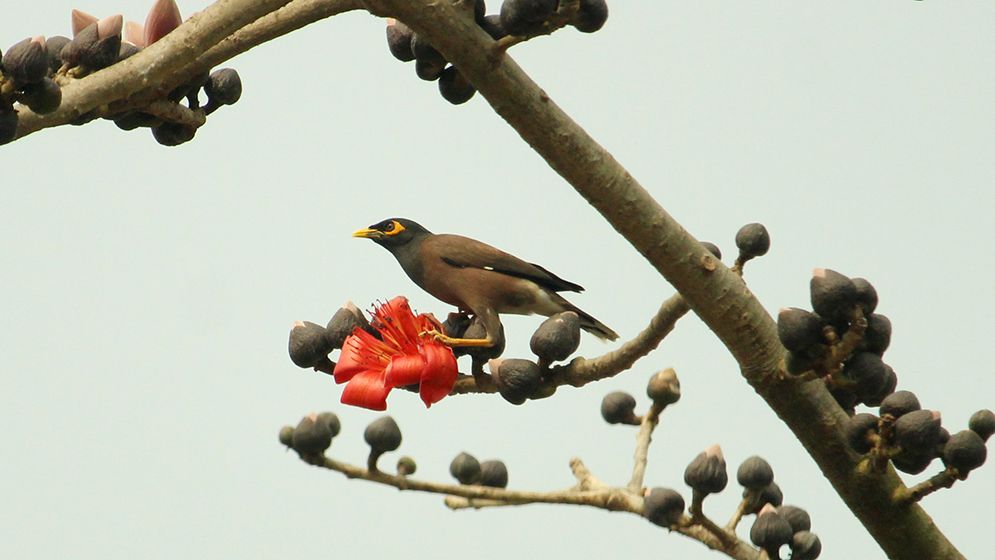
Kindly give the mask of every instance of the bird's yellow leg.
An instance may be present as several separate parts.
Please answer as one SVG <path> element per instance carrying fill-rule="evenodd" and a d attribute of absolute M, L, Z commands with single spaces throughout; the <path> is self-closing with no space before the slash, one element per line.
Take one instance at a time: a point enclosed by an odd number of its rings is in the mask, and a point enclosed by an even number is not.
<path fill-rule="evenodd" d="M 450 337 L 436 330 L 425 331 L 426 335 L 430 336 L 448 346 L 453 347 L 490 347 L 495 345 L 495 341 L 489 336 L 486 338 L 478 339 L 456 338 Z"/>

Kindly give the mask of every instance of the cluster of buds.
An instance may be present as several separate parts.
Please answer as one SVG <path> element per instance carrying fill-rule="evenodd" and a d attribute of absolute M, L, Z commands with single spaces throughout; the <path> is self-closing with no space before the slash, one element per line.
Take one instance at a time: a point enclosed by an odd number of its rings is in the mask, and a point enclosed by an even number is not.
<path fill-rule="evenodd" d="M 8 143 L 17 137 L 18 113 L 15 107 L 15 103 L 25 106 L 39 114 L 45 114 L 54 111 L 60 106 L 62 99 L 62 90 L 58 83 L 53 79 L 59 63 L 57 52 L 61 44 L 58 37 L 46 39 L 41 36 L 25 39 L 13 45 L 0 55 L 0 145 Z"/>
<path fill-rule="evenodd" d="M 183 22 L 175 0 L 156 0 L 143 25 L 132 21 L 125 23 L 121 14 L 101 18 L 73 9 L 71 20 L 73 37 L 58 36 L 25 39 L 6 50 L 0 66 L 0 144 L 14 140 L 17 130 L 17 112 L 12 104 L 16 102 L 39 114 L 55 111 L 61 103 L 62 94 L 60 85 L 108 67 L 128 58 L 167 35 Z M 106 116 L 124 131 L 142 127 L 150 128 L 157 143 L 170 146 L 181 144 L 192 139 L 205 117 L 222 106 L 235 103 L 241 97 L 241 80 L 234 69 L 221 69 L 199 75 L 169 92 L 168 101 L 178 104 L 185 99 L 184 109 L 197 112 L 194 118 L 172 118 L 168 112 L 137 109 Z M 72 124 L 83 125 L 98 116 L 91 112 L 77 118 Z M 202 106 L 199 97 L 203 91 L 208 102 Z"/>
<path fill-rule="evenodd" d="M 608 17 L 608 8 L 605 0 L 504 0 L 499 14 L 486 15 L 485 0 L 474 0 L 466 4 L 473 9 L 468 11 L 468 17 L 473 17 L 476 23 L 496 41 L 513 39 L 517 41 L 540 35 L 548 34 L 570 24 L 580 31 L 589 33 L 601 29 Z M 451 65 L 440 52 L 402 22 L 389 18 L 386 33 L 388 48 L 394 57 L 404 62 L 414 61 L 417 76 L 426 81 L 438 81 L 439 92 L 445 100 L 457 105 L 469 101 L 477 91 L 455 66 Z"/>
<path fill-rule="evenodd" d="M 581 333 L 580 318 L 575 312 L 565 311 L 547 318 L 534 332 L 529 345 L 538 360 L 520 359 L 496 359 L 503 353 L 505 346 L 503 325 L 497 337 L 497 342 L 493 347 L 475 348 L 454 348 L 457 356 L 468 355 L 472 358 L 474 371 L 487 362 L 492 379 L 502 397 L 512 404 L 520 405 L 530 399 L 546 398 L 554 393 L 555 386 L 545 382 L 551 374 L 550 367 L 553 363 L 568 359 L 579 348 Z M 442 325 L 449 336 L 468 338 L 480 338 L 486 334 L 483 324 L 478 318 L 471 319 L 466 315 L 452 313 Z"/>
<path fill-rule="evenodd" d="M 462 485 L 478 485 L 499 488 L 506 488 L 509 480 L 508 471 L 504 462 L 496 459 L 479 461 L 472 455 L 466 452 L 461 452 L 451 461 L 449 470 L 450 474 Z"/>
<path fill-rule="evenodd" d="M 942 425 L 941 413 L 921 408 L 917 395 L 907 391 L 896 391 L 882 400 L 877 415 L 869 413 L 859 413 L 851 417 L 847 426 L 847 438 L 850 446 L 858 453 L 871 455 L 871 464 L 881 468 L 890 461 L 897 470 L 911 474 L 921 473 L 937 458 L 941 459 L 948 473 L 960 480 L 965 480 L 970 472 L 985 463 L 987 453 L 985 442 L 995 431 L 995 413 L 989 410 L 980 410 L 970 417 L 967 428 L 952 435 Z"/>
<path fill-rule="evenodd" d="M 610 424 L 641 425 L 644 416 L 636 414 L 635 409 L 637 404 L 634 396 L 624 391 L 615 391 L 605 395 L 601 401 L 600 412 L 603 419 Z M 656 373 L 650 377 L 646 392 L 656 410 L 655 414 L 659 414 L 668 406 L 677 403 L 681 397 L 680 384 L 675 371 L 671 368 L 667 368 Z"/>
<path fill-rule="evenodd" d="M 780 558 L 779 550 L 786 545 L 790 547 L 792 560 L 814 560 L 821 554 L 821 541 L 811 530 L 811 519 L 808 513 L 800 507 L 783 504 L 783 495 L 774 481 L 773 471 L 768 462 L 756 455 L 744 461 L 737 470 L 737 480 L 743 488 L 743 499 L 732 521 L 725 529 L 732 532 L 742 515 L 756 515 L 749 537 L 753 544 L 766 551 L 769 558 Z M 698 454 L 686 467 L 683 480 L 692 490 L 692 523 L 697 516 L 703 516 L 701 506 L 706 496 L 724 491 L 728 482 L 727 468 L 720 446 L 714 445 Z M 643 516 L 655 524 L 670 528 L 681 523 L 685 510 L 685 499 L 675 489 L 658 487 L 649 490 L 644 499 Z"/>
<path fill-rule="evenodd" d="M 888 395 L 894 392 L 898 381 L 894 370 L 882 360 L 891 340 L 891 323 L 887 316 L 875 312 L 878 302 L 878 296 L 872 284 L 863 278 L 851 278 L 830 269 L 816 269 L 810 283 L 812 311 L 796 308 L 783 308 L 778 315 L 778 337 L 788 352 L 786 370 L 793 375 L 814 375 L 824 379 L 832 394 L 842 408 L 852 415 L 857 404 L 876 406 Z"/>
<path fill-rule="evenodd" d="M 333 439 L 341 430 L 341 423 L 333 412 L 309 413 L 294 427 L 285 425 L 279 432 L 279 442 L 298 453 L 301 458 L 312 463 L 318 461 L 331 445 Z M 499 460 L 478 461 L 473 455 L 462 451 L 450 463 L 450 473 L 460 484 L 506 488 L 509 480 L 508 470 L 504 462 Z M 366 466 L 370 472 L 379 472 L 378 463 L 381 455 L 398 450 L 402 442 L 402 434 L 396 421 L 390 416 L 383 416 L 369 423 L 364 431 L 364 440 L 370 448 Z M 416 461 L 411 456 L 401 456 L 396 465 L 396 475 L 401 476 L 413 475 L 417 469 Z"/>

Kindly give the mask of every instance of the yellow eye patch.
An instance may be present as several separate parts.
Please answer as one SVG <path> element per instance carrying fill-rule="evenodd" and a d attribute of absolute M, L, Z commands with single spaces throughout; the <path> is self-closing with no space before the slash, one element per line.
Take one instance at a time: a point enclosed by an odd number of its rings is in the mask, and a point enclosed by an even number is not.
<path fill-rule="evenodd" d="M 383 231 L 385 235 L 392 236 L 397 235 L 405 231 L 405 227 L 401 223 L 396 220 L 392 220 L 389 225 L 389 227 L 384 227 Z"/>

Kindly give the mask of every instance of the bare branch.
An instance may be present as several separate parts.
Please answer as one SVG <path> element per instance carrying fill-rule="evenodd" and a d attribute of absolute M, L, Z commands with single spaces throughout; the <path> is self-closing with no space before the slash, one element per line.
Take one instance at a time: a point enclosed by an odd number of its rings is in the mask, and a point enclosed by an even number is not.
<path fill-rule="evenodd" d="M 634 464 L 632 476 L 627 488 L 633 492 L 641 494 L 648 460 L 648 451 L 652 438 L 652 434 L 658 423 L 660 414 L 664 408 L 654 402 L 651 406 L 647 414 L 643 416 L 637 436 L 637 441 L 634 456 Z"/>

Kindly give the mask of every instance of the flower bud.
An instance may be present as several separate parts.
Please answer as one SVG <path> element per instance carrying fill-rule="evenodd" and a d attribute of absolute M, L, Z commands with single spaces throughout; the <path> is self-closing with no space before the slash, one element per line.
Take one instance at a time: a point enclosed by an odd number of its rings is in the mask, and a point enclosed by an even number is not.
<path fill-rule="evenodd" d="M 780 506 L 783 501 L 783 494 L 779 487 L 774 481 L 768 485 L 758 492 L 758 491 L 747 488 L 743 491 L 742 496 L 747 502 L 746 513 L 754 514 L 760 511 L 765 505 L 769 504 L 775 507 Z"/>
<path fill-rule="evenodd" d="M 854 451 L 860 454 L 866 454 L 871 450 L 872 445 L 868 437 L 868 433 L 877 433 L 879 424 L 879 420 L 877 416 L 869 413 L 858 413 L 848 419 L 846 429 L 846 438 L 849 445 Z"/>
<path fill-rule="evenodd" d="M 819 316 L 806 310 L 798 308 L 782 308 L 779 312 L 777 320 L 778 337 L 785 348 L 793 352 L 800 352 L 817 345 L 825 342 L 823 334 L 823 322 Z"/>
<path fill-rule="evenodd" d="M 455 66 L 448 66 L 439 74 L 438 85 L 441 96 L 446 100 L 452 104 L 457 105 L 465 103 L 471 99 L 476 92 L 475 88 Z"/>
<path fill-rule="evenodd" d="M 896 419 L 908 413 L 915 411 L 920 410 L 921 406 L 915 394 L 910 391 L 904 390 L 900 390 L 888 395 L 880 404 L 879 412 L 881 416 L 890 415 Z"/>
<path fill-rule="evenodd" d="M 506 466 L 501 460 L 489 460 L 480 463 L 480 484 L 484 486 L 499 488 L 506 488 L 508 484 L 508 471 Z"/>
<path fill-rule="evenodd" d="M 925 410 L 917 410 L 902 415 L 894 424 L 894 430 L 895 442 L 906 452 L 917 455 L 931 455 L 939 440 L 941 423 L 940 412 Z"/>
<path fill-rule="evenodd" d="M 600 409 L 603 419 L 610 424 L 639 424 L 639 420 L 634 413 L 636 402 L 634 398 L 631 394 L 621 391 L 616 391 L 608 394 L 603 398 Z"/>
<path fill-rule="evenodd" d="M 579 7 L 575 20 L 571 24 L 579 31 L 586 33 L 591 33 L 597 31 L 602 28 L 608 17 L 608 8 L 606 0 L 580 0 Z"/>
<path fill-rule="evenodd" d="M 897 375 L 891 365 L 885 364 L 886 374 L 886 379 L 884 384 L 880 390 L 875 394 L 863 400 L 864 404 L 869 407 L 876 407 L 880 405 L 885 398 L 894 393 L 897 386 Z"/>
<path fill-rule="evenodd" d="M 565 360 L 578 349 L 580 341 L 580 327 L 579 316 L 574 311 L 566 311 L 554 315 L 545 320 L 535 331 L 530 341 L 530 349 L 542 360 L 552 362 Z"/>
<path fill-rule="evenodd" d="M 114 64 L 117 60 L 120 53 L 121 33 L 123 18 L 119 15 L 108 17 L 90 24 L 76 34 L 70 43 L 65 46 L 61 53 L 62 60 L 71 67 L 82 66 L 90 70 L 98 70 Z"/>
<path fill-rule="evenodd" d="M 796 533 L 802 531 L 807 531 L 811 529 L 811 519 L 809 514 L 803 509 L 796 506 L 788 505 L 777 506 L 777 511 L 780 516 L 788 522 L 792 529 L 792 533 Z"/>
<path fill-rule="evenodd" d="M 705 241 L 701 241 L 701 245 L 708 251 L 717 259 L 721 260 L 722 256 L 721 251 L 718 246 L 713 243 Z"/>
<path fill-rule="evenodd" d="M 933 453 L 925 454 L 916 453 L 903 450 L 891 458 L 893 466 L 898 470 L 905 473 L 914 475 L 923 472 L 932 462 L 935 457 Z"/>
<path fill-rule="evenodd" d="M 543 24 L 557 10 L 558 0 L 504 0 L 500 10 L 500 22 L 510 35 L 521 36 L 533 35 L 541 32 L 544 28 Z"/>
<path fill-rule="evenodd" d="M 771 240 L 768 232 L 762 224 L 756 223 L 752 223 L 743 226 L 737 233 L 735 237 L 735 242 L 738 249 L 740 259 L 744 261 L 764 255 L 769 251 Z"/>
<path fill-rule="evenodd" d="M 391 416 L 384 416 L 370 423 L 366 428 L 364 432 L 364 439 L 373 451 L 380 453 L 392 451 L 396 450 L 401 444 L 402 438 L 400 430 L 397 424 Z"/>
<path fill-rule="evenodd" d="M 235 103 L 239 100 L 242 93 L 242 84 L 238 73 L 235 69 L 229 68 L 224 68 L 213 71 L 204 85 L 204 91 L 208 98 L 210 104 L 215 106 L 226 105 L 231 105 Z"/>
<path fill-rule="evenodd" d="M 160 144 L 166 146 L 176 146 L 187 142 L 193 139 L 197 129 L 191 126 L 179 123 L 166 122 L 159 126 L 152 128 L 152 133 L 156 141 Z"/>
<path fill-rule="evenodd" d="M 46 77 L 39 81 L 24 86 L 23 92 L 18 101 L 27 106 L 34 112 L 38 114 L 47 114 L 53 112 L 60 106 L 62 98 L 62 91 L 60 86 L 50 78 Z"/>
<path fill-rule="evenodd" d="M 333 349 L 342 347 L 346 338 L 351 335 L 356 328 L 366 330 L 370 330 L 370 324 L 359 309 L 350 301 L 348 302 L 334 314 L 328 322 L 326 328 L 326 344 Z"/>
<path fill-rule="evenodd" d="M 294 430 L 293 426 L 283 426 L 279 432 L 279 442 L 287 447 L 292 447 L 292 441 Z"/>
<path fill-rule="evenodd" d="M 414 474 L 418 468 L 415 461 L 411 456 L 403 456 L 397 460 L 396 472 L 400 476 L 406 476 Z"/>
<path fill-rule="evenodd" d="M 499 15 L 494 14 L 492 15 L 487 15 L 482 19 L 478 21 L 478 25 L 494 40 L 498 40 L 508 35 L 508 33 L 501 24 Z"/>
<path fill-rule="evenodd" d="M 969 422 L 969 429 L 977 433 L 985 442 L 995 431 L 995 413 L 988 409 L 984 409 L 978 411 L 971 416 Z"/>
<path fill-rule="evenodd" d="M 821 553 L 821 543 L 817 535 L 807 530 L 794 533 L 790 544 L 791 550 L 791 560 L 816 560 Z"/>
<path fill-rule="evenodd" d="M 674 369 L 668 368 L 658 372 L 651 377 L 647 386 L 647 395 L 660 407 L 664 407 L 678 402 L 681 396 L 679 380 Z"/>
<path fill-rule="evenodd" d="M 542 379 L 540 370 L 537 364 L 529 360 L 519 359 L 507 359 L 503 360 L 490 360 L 489 366 L 495 385 L 503 398 L 512 404 L 521 405 L 532 396 L 539 387 Z"/>
<path fill-rule="evenodd" d="M 877 314 L 871 314 L 867 316 L 867 327 L 861 342 L 859 348 L 882 356 L 890 344 L 892 329 L 892 325 L 889 319 L 885 315 Z"/>
<path fill-rule="evenodd" d="M 772 483 L 774 476 L 773 471 L 769 463 L 759 456 L 751 456 L 740 465 L 737 471 L 737 480 L 739 484 L 745 488 L 760 490 Z"/>
<path fill-rule="evenodd" d="M 49 70 L 48 53 L 44 37 L 38 36 L 31 38 L 25 39 L 11 46 L 5 53 L 3 57 L 3 73 L 19 87 L 38 82 L 45 78 Z"/>
<path fill-rule="evenodd" d="M 888 378 L 886 366 L 879 355 L 868 352 L 857 352 L 847 360 L 842 371 L 842 377 L 856 384 L 850 389 L 857 395 L 859 402 L 878 394 L 884 386 Z"/>
<path fill-rule="evenodd" d="M 455 457 L 451 463 L 449 468 L 450 474 L 462 484 L 466 485 L 473 484 L 477 484 L 481 479 L 482 472 L 481 465 L 475 457 L 465 452 L 462 452 Z"/>
<path fill-rule="evenodd" d="M 341 426 L 340 421 L 336 414 L 329 412 L 323 412 L 317 415 L 317 421 L 325 423 L 328 426 L 332 439 L 339 434 L 341 430 Z"/>
<path fill-rule="evenodd" d="M 476 362 L 483 362 L 492 359 L 498 358 L 504 351 L 506 343 L 503 325 L 499 325 L 498 333 L 491 333 L 496 339 L 494 345 L 487 347 L 457 347 L 453 349 L 455 356 L 469 355 Z M 488 334 L 485 326 L 481 318 L 475 317 L 463 333 L 463 338 L 474 339 L 480 339 L 485 338 Z"/>
<path fill-rule="evenodd" d="M 870 282 L 863 278 L 853 278 L 852 281 L 857 291 L 857 302 L 861 307 L 865 317 L 873 313 L 877 306 L 878 302 L 878 296 L 876 290 Z"/>
<path fill-rule="evenodd" d="M 152 115 L 138 111 L 129 111 L 116 115 L 113 119 L 115 124 L 119 129 L 127 131 L 133 130 L 140 127 L 145 127 L 150 128 L 157 127 L 163 124 L 162 120 Z"/>
<path fill-rule="evenodd" d="M 810 294 L 813 311 L 833 324 L 845 324 L 849 319 L 851 313 L 857 303 L 858 296 L 856 287 L 849 278 L 833 270 L 820 268 L 814 270 L 810 285 Z"/>
<path fill-rule="evenodd" d="M 719 445 L 713 445 L 697 455 L 688 465 L 684 473 L 684 480 L 686 484 L 701 494 L 708 494 L 721 492 L 726 487 L 728 480 L 725 462 Z"/>
<path fill-rule="evenodd" d="M 61 56 L 62 49 L 72 41 L 69 38 L 61 35 L 57 35 L 46 38 L 46 48 L 49 66 L 49 74 L 56 72 L 60 69 L 63 63 Z"/>
<path fill-rule="evenodd" d="M 386 29 L 386 37 L 389 50 L 394 57 L 402 62 L 406 62 L 414 60 L 415 56 L 411 48 L 411 40 L 413 33 L 409 27 L 400 21 L 393 19 L 388 19 Z"/>
<path fill-rule="evenodd" d="M 439 78 L 447 63 L 443 55 L 417 34 L 413 34 L 411 40 L 411 49 L 416 61 L 416 73 L 422 79 L 428 81 L 433 81 Z"/>
<path fill-rule="evenodd" d="M 465 338 L 464 335 L 472 320 L 470 316 L 464 313 L 457 313 L 453 312 L 448 314 L 447 318 L 442 325 L 444 334 L 454 338 Z"/>
<path fill-rule="evenodd" d="M 951 436 L 944 446 L 942 455 L 944 464 L 956 468 L 962 476 L 985 463 L 987 451 L 984 440 L 975 432 L 971 430 L 963 430 Z"/>
<path fill-rule="evenodd" d="M 334 348 L 329 342 L 326 329 L 320 325 L 306 321 L 297 321 L 290 332 L 288 349 L 291 359 L 296 366 L 303 368 L 309 368 L 328 360 L 327 356 Z"/>
<path fill-rule="evenodd" d="M 767 504 L 759 513 L 750 531 L 750 539 L 753 544 L 768 551 L 770 555 L 779 557 L 776 551 L 782 546 L 792 541 L 793 532 L 789 523 L 771 506 Z"/>
<path fill-rule="evenodd" d="M 312 413 L 302 418 L 292 434 L 291 443 L 292 447 L 301 455 L 314 455 L 322 453 L 331 445 L 332 435 L 328 423 L 319 419 L 317 413 Z"/>
<path fill-rule="evenodd" d="M 122 42 L 120 47 L 118 56 L 117 61 L 119 62 L 124 60 L 138 53 L 141 49 L 135 45 L 126 42 Z"/>
<path fill-rule="evenodd" d="M 656 487 L 650 490 L 644 499 L 642 515 L 651 522 L 664 527 L 668 527 L 678 523 L 685 509 L 685 501 L 679 493 L 669 488 Z"/>

